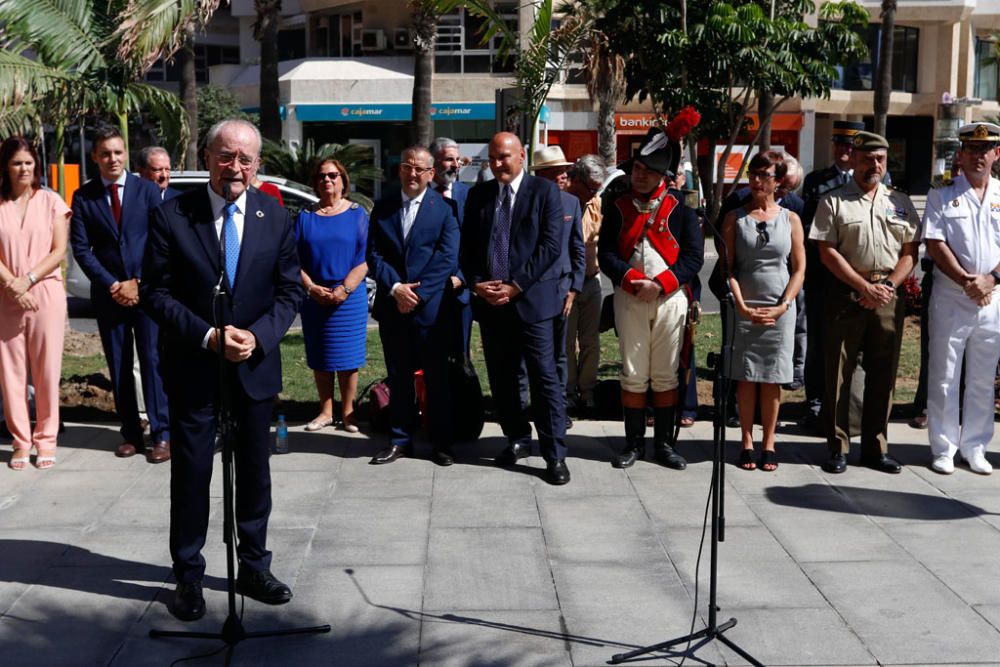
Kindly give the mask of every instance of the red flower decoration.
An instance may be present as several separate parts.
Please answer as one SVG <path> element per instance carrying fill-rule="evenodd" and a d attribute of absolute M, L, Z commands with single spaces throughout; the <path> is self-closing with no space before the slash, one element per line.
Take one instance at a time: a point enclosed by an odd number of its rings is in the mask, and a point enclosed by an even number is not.
<path fill-rule="evenodd" d="M 693 128 L 699 124 L 701 116 L 691 105 L 680 110 L 674 118 L 665 128 L 665 132 L 672 141 L 676 142 L 689 134 Z"/>

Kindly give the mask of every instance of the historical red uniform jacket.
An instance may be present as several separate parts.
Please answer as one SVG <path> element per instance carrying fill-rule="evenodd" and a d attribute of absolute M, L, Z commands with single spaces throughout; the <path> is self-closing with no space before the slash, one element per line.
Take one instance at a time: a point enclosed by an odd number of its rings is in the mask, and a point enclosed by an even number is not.
<path fill-rule="evenodd" d="M 664 198 L 659 209 L 648 213 L 641 212 L 631 192 L 612 198 L 605 198 L 602 207 L 603 219 L 598 249 L 599 266 L 615 285 L 632 294 L 637 293 L 630 281 L 645 278 L 657 281 L 662 287 L 665 294 L 670 294 L 679 287 L 692 282 L 704 263 L 704 240 L 696 213 L 683 203 L 681 194 L 674 190 L 667 190 L 662 184 L 650 199 L 655 199 L 662 194 Z M 669 268 L 656 276 L 646 276 L 628 263 L 645 229 L 645 236 Z"/>

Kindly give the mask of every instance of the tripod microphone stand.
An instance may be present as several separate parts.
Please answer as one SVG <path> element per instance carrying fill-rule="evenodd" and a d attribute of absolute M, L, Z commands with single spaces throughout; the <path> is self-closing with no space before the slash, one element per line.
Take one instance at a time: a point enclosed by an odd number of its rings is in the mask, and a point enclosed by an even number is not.
<path fill-rule="evenodd" d="M 332 631 L 329 624 L 307 627 L 265 631 L 246 632 L 236 608 L 236 566 L 235 471 L 234 456 L 236 431 L 230 384 L 230 371 L 225 358 L 225 328 L 221 311 L 221 297 L 226 294 L 225 281 L 226 264 L 225 259 L 225 244 L 220 238 L 220 273 L 218 281 L 213 290 L 213 313 L 217 340 L 219 379 L 219 397 L 216 414 L 218 437 L 222 444 L 224 524 L 223 529 L 223 540 L 226 546 L 228 614 L 220 632 L 169 631 L 152 629 L 148 632 L 151 638 L 220 639 L 226 644 L 226 665 L 230 664 L 234 648 L 243 640 L 302 634 L 326 633 Z"/>
<path fill-rule="evenodd" d="M 724 634 L 738 623 L 734 616 L 721 624 L 717 623 L 718 543 L 725 540 L 725 528 L 724 499 L 726 422 L 731 380 L 729 376 L 735 327 L 735 314 L 734 299 L 729 283 L 728 252 L 724 241 L 718 232 L 706 219 L 705 224 L 712 228 L 719 243 L 721 268 L 725 294 L 720 303 L 722 309 L 724 333 L 720 355 L 709 354 L 709 366 L 714 368 L 717 377 L 715 401 L 716 408 L 713 423 L 713 466 L 710 486 L 711 496 L 711 535 L 708 621 L 706 627 L 695 632 L 656 644 L 613 656 L 608 664 L 620 664 L 642 655 L 666 650 L 676 646 L 702 640 L 692 651 L 713 640 L 722 642 L 754 667 L 765 667 Z"/>

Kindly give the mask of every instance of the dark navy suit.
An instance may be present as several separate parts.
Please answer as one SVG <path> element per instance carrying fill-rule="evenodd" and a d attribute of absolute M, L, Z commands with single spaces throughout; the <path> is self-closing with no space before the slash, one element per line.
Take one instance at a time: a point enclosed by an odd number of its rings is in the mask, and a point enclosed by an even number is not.
<path fill-rule="evenodd" d="M 129 173 L 126 178 L 121 204 L 121 227 L 114 220 L 107 189 L 99 177 L 88 181 L 73 194 L 71 241 L 74 257 L 91 282 L 91 301 L 95 310 L 103 348 L 111 377 L 116 410 L 122 423 L 121 432 L 123 439 L 141 451 L 143 447 L 143 430 L 140 424 L 133 375 L 134 349 L 138 351 L 145 404 L 153 443 L 171 439 L 167 401 L 160 375 L 157 345 L 157 325 L 144 313 L 142 299 L 137 307 L 121 307 L 111 297 L 109 289 L 116 282 L 143 277 L 143 255 L 146 244 L 150 212 L 161 204 L 159 186 Z"/>
<path fill-rule="evenodd" d="M 511 444 L 527 444 L 531 437 L 530 423 L 520 404 L 517 374 L 523 358 L 527 367 L 531 389 L 531 399 L 542 455 L 549 460 L 565 458 L 565 399 L 557 374 L 553 318 L 560 317 L 569 283 L 565 276 L 563 258 L 566 253 L 567 241 L 560 190 L 550 181 L 524 174 L 515 196 L 511 214 L 509 257 L 509 280 L 521 289 L 521 293 L 505 306 L 493 306 L 476 296 L 472 297 L 473 314 L 479 322 L 492 394 L 502 428 Z M 494 221 L 500 184 L 494 180 L 477 185 L 470 191 L 464 214 L 460 262 L 468 286 L 493 279 L 489 268 Z"/>
<path fill-rule="evenodd" d="M 471 333 L 473 317 L 470 305 L 470 291 L 464 288 L 453 292 L 454 299 L 450 305 L 455 311 L 451 319 L 457 328 L 457 335 L 453 335 L 454 347 L 452 354 L 457 357 L 463 356 L 468 357 L 470 353 Z M 452 209 L 461 231 L 464 215 L 464 210 L 470 188 L 469 184 L 457 181 L 451 185 L 450 197 L 445 197 L 445 201 L 452 203 Z M 464 277 L 456 264 L 456 270 L 455 275 L 464 281 Z"/>
<path fill-rule="evenodd" d="M 147 307 L 160 325 L 165 384 L 171 400 L 174 438 L 172 445 L 170 546 L 177 582 L 198 582 L 204 574 L 205 562 L 201 554 L 208 526 L 209 496 L 220 389 L 218 356 L 201 345 L 214 321 L 213 294 L 220 277 L 220 244 L 214 221 L 223 214 L 213 209 L 206 190 L 198 189 L 169 200 L 153 212 L 141 291 Z M 257 347 L 247 361 L 226 364 L 231 410 L 236 429 L 235 450 L 237 550 L 241 565 L 260 571 L 270 567 L 271 555 L 266 548 L 267 523 L 271 507 L 268 435 L 275 396 L 282 388 L 279 342 L 297 313 L 302 293 L 293 227 L 288 212 L 269 196 L 248 190 L 245 201 L 244 224 L 235 287 L 225 278 L 218 306 L 221 322 L 253 332 Z"/>
<path fill-rule="evenodd" d="M 414 371 L 423 369 L 428 401 L 431 438 L 435 446 L 450 446 L 452 439 L 452 404 L 446 364 L 451 345 L 449 335 L 454 329 L 453 295 L 449 280 L 456 270 L 459 245 L 459 227 L 451 206 L 436 192 L 429 188 L 424 192 L 408 236 L 404 239 L 402 224 L 402 198 L 399 194 L 379 201 L 370 215 L 367 260 L 369 269 L 377 284 L 373 315 L 378 321 L 389 378 L 391 445 L 410 446 L 414 429 Z M 399 311 L 391 290 L 395 283 L 421 283 L 415 290 L 421 301 L 414 310 L 405 314 Z"/>
<path fill-rule="evenodd" d="M 175 189 L 168 186 L 165 190 L 161 191 L 161 200 L 166 201 L 176 197 L 183 193 L 179 190 Z"/>

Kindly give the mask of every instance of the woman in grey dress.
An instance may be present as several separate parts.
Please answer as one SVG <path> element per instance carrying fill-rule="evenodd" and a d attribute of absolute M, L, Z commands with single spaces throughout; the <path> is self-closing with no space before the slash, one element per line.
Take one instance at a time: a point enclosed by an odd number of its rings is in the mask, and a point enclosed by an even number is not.
<path fill-rule="evenodd" d="M 751 471 L 757 467 L 769 472 L 777 468 L 775 457 L 775 433 L 782 384 L 790 383 L 793 378 L 792 356 L 794 347 L 795 299 L 803 283 L 805 266 L 804 234 L 799 216 L 777 205 L 774 193 L 787 172 L 782 152 L 769 151 L 755 156 L 749 163 L 750 198 L 743 207 L 727 214 L 723 222 L 722 235 L 729 251 L 728 260 L 731 271 L 730 285 L 734 296 L 736 315 L 733 357 L 727 374 L 738 383 L 736 392 L 742 437 L 741 468 Z M 763 447 L 759 461 L 755 463 L 752 430 L 758 399 L 763 427 Z"/>

